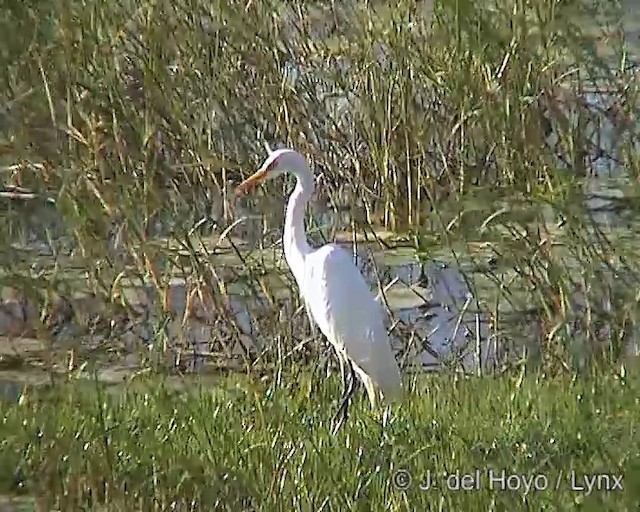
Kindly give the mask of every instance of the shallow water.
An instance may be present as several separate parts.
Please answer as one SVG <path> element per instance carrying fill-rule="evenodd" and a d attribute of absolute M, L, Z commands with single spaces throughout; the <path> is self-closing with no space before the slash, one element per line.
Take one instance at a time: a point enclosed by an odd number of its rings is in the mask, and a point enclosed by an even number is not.
<path fill-rule="evenodd" d="M 283 279 L 274 277 L 271 281 L 273 307 L 267 297 L 237 279 L 227 285 L 228 298 L 221 306 L 203 302 L 194 306 L 192 319 L 183 325 L 188 287 L 183 278 L 172 278 L 168 296 L 172 319 L 163 329 L 166 338 L 155 338 L 160 321 L 154 310 L 157 300 L 153 287 L 126 283 L 124 295 L 137 315 L 127 320 L 116 336 L 78 334 L 83 330 L 72 320 L 56 333 L 53 347 L 65 362 L 75 349 L 78 359 L 97 357 L 99 380 L 116 384 L 138 372 L 145 362 L 161 358 L 165 367 L 183 372 L 215 372 L 217 368 L 243 368 L 243 354 L 251 352 L 253 358 L 281 341 L 265 336 L 264 321 L 287 321 L 295 333 L 284 348 L 288 352 L 295 341 L 318 342 L 311 335 L 304 310 L 294 307 L 296 288 L 286 286 L 286 270 Z M 515 355 L 526 349 L 533 357 L 544 333 L 539 314 L 530 315 L 526 310 L 526 296 L 522 297 L 521 303 L 504 301 L 498 305 L 501 316 L 501 329 L 498 333 L 489 322 L 495 311 L 487 306 L 496 291 L 462 258 L 460 267 L 449 257 L 419 261 L 411 249 L 380 250 L 371 244 L 359 243 L 358 248 L 358 265 L 375 292 L 379 277 L 382 287 L 394 282 L 385 294 L 391 315 L 388 321 L 393 344 L 406 370 L 433 369 L 444 363 L 456 361 L 458 367 L 470 372 L 495 368 L 502 360 L 505 339 L 516 340 Z M 46 382 L 48 374 L 41 369 L 48 348 L 46 343 L 32 338 L 0 339 L 0 387 L 6 397 L 20 395 L 23 381 L 15 377 L 20 374 L 28 382 Z M 587 305 L 581 291 L 577 288 L 571 302 L 569 317 L 575 319 L 566 328 L 578 351 L 585 336 L 579 320 L 587 315 L 602 316 L 598 334 L 604 341 L 613 335 L 612 319 L 606 320 L 606 311 L 611 308 L 611 301 L 604 293 L 601 306 Z M 267 260 L 275 277 L 285 269 L 282 255 L 276 249 Z M 628 353 L 638 355 L 637 333 L 627 343 Z M 615 286 L 615 276 L 603 277 L 603 291 Z M 94 298 L 78 297 L 76 307 L 85 307 Z M 237 262 L 232 255 L 226 253 L 224 261 L 229 269 Z M 231 315 L 232 321 L 224 321 L 224 315 Z M 58 363 L 59 371 L 64 371 L 64 364 Z"/>

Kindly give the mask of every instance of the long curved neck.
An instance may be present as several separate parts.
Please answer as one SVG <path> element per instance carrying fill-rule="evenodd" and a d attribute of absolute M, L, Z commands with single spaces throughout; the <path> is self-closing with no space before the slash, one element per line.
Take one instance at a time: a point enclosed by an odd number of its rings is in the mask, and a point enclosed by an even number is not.
<path fill-rule="evenodd" d="M 313 177 L 309 169 L 305 165 L 304 167 L 290 170 L 297 178 L 296 185 L 288 201 L 286 212 L 283 239 L 285 258 L 296 280 L 300 283 L 303 278 L 304 264 L 305 257 L 311 252 L 311 248 L 308 243 L 304 225 L 304 217 L 306 205 L 314 190 L 314 184 Z"/>

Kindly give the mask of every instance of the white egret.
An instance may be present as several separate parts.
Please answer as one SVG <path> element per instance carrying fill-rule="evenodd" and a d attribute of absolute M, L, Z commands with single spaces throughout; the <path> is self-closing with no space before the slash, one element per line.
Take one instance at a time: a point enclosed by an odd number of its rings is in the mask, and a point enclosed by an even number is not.
<path fill-rule="evenodd" d="M 340 416 L 333 432 L 338 430 L 346 419 L 349 400 L 354 390 L 354 371 L 364 384 L 372 408 L 376 407 L 380 398 L 389 401 L 400 397 L 402 390 L 400 371 L 392 350 L 383 319 L 384 311 L 379 301 L 373 297 L 370 288 L 354 263 L 351 254 L 336 245 L 330 243 L 314 250 L 308 243 L 304 225 L 305 207 L 314 190 L 314 177 L 302 155 L 290 149 L 280 149 L 271 153 L 259 170 L 241 183 L 236 190 L 237 194 L 243 193 L 259 182 L 277 177 L 289 171 L 298 179 L 296 185 L 289 199 L 286 213 L 283 237 L 284 254 L 288 265 L 296 281 L 308 314 L 335 349 L 340 363 L 344 391 L 336 417 Z M 346 382 L 345 365 L 349 368 L 350 384 Z"/>

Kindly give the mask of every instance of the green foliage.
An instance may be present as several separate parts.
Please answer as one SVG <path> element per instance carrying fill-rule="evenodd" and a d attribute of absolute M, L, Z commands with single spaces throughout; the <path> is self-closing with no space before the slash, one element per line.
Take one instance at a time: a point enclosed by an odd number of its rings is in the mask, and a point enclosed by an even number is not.
<path fill-rule="evenodd" d="M 45 391 L 32 391 L 23 396 L 22 405 L 3 405 L 0 481 L 5 492 L 28 492 L 37 495 L 41 506 L 60 509 L 153 510 L 313 510 L 320 508 L 351 510 L 403 510 L 409 509 L 567 510 L 579 507 L 603 510 L 634 510 L 638 502 L 638 423 L 640 419 L 637 371 L 628 378 L 602 374 L 586 379 L 489 378 L 419 377 L 412 382 L 402 404 L 376 419 L 362 395 L 356 400 L 347 427 L 336 436 L 331 436 L 329 422 L 334 410 L 337 378 L 323 382 L 311 397 L 307 393 L 309 374 L 286 375 L 287 386 L 221 377 L 215 391 L 191 381 L 187 392 L 177 392 L 157 378 L 138 380 L 113 394 L 102 386 L 73 381 Z M 623 476 L 623 490 L 577 490 L 583 476 L 606 474 Z M 489 470 L 499 475 L 501 471 L 529 479 L 537 475 L 537 488 L 499 489 L 500 483 L 489 479 Z M 481 476 L 473 490 L 448 490 L 445 475 L 477 474 Z M 429 472 L 440 487 L 421 491 L 417 484 Z M 414 480 L 406 491 L 397 488 L 403 481 L 398 471 L 408 471 Z"/>

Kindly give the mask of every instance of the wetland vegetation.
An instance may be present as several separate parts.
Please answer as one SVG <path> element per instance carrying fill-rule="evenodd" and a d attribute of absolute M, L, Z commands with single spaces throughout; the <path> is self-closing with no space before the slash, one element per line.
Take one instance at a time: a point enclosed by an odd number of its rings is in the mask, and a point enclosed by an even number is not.
<path fill-rule="evenodd" d="M 0 507 L 9 510 L 476 510 L 636 510 L 640 502 L 638 333 L 640 286 L 638 232 L 638 7 L 632 2 L 529 0 L 426 2 L 128 1 L 110 4 L 93 0 L 8 2 L 0 14 L 0 288 Z M 289 145 L 306 155 L 317 176 L 317 192 L 306 222 L 314 244 L 336 239 L 351 247 L 373 288 L 385 288 L 389 326 L 407 389 L 402 403 L 378 414 L 359 395 L 343 432 L 331 437 L 329 423 L 339 397 L 337 372 L 320 364 L 327 348 L 313 335 L 283 259 L 279 236 L 290 182 L 270 184 L 246 200 L 234 198 L 231 189 L 264 160 L 266 146 Z M 476 474 L 475 490 L 450 492 L 445 474 Z M 491 488 L 487 474 L 501 471 L 521 477 L 506 490 Z M 439 486 L 421 492 L 417 485 L 430 471 Z M 605 474 L 589 493 L 584 478 Z M 401 489 L 408 473 L 415 481 Z"/>

